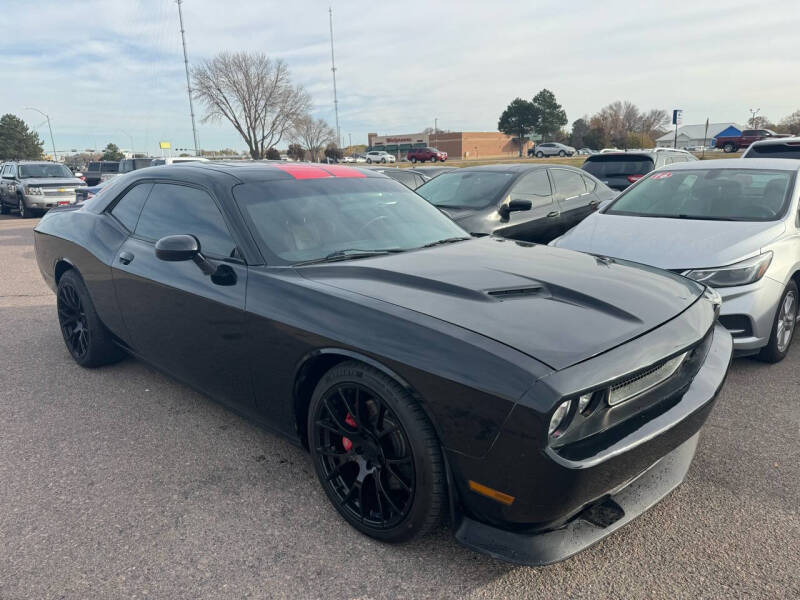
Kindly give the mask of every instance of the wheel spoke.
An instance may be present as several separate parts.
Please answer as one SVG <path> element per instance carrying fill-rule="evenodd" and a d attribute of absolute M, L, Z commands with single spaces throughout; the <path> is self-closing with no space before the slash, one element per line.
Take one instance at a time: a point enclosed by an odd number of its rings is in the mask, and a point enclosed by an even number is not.
<path fill-rule="evenodd" d="M 356 406 L 356 410 L 353 410 L 349 400 L 348 400 L 341 387 L 338 387 L 338 394 L 341 398 L 346 410 L 351 417 L 356 423 L 356 429 L 359 430 L 362 428 L 360 417 L 357 405 Z"/>
<path fill-rule="evenodd" d="M 380 439 L 384 438 L 384 437 L 393 433 L 399 430 L 399 426 L 395 424 L 391 424 L 390 428 L 385 429 L 379 433 L 378 432 L 377 438 Z"/>
<path fill-rule="evenodd" d="M 333 410 L 329 403 L 326 397 L 323 402 L 326 409 L 329 414 L 338 427 L 343 431 L 348 431 L 346 424 L 341 420 L 339 418 Z"/>
<path fill-rule="evenodd" d="M 378 481 L 379 477 L 379 471 L 374 471 L 372 477 L 374 482 L 375 494 L 378 510 L 380 514 L 381 520 L 384 524 L 387 520 L 384 512 L 383 505 L 381 498 L 381 494 Z"/>
<path fill-rule="evenodd" d="M 330 423 L 326 421 L 322 420 L 317 420 L 316 423 L 318 426 L 331 432 L 338 435 L 347 435 L 348 433 L 340 428 L 337 423 Z"/>
<path fill-rule="evenodd" d="M 350 456 L 348 452 L 335 451 L 328 448 L 318 447 L 316 449 L 316 453 L 323 456 L 340 457 L 345 457 Z"/>
<path fill-rule="evenodd" d="M 330 481 L 336 477 L 340 474 L 343 467 L 349 463 L 349 461 L 343 461 L 331 470 L 331 472 L 326 475 L 325 480 Z"/>
<path fill-rule="evenodd" d="M 376 476 L 376 481 L 379 489 L 382 494 L 387 501 L 389 503 L 390 507 L 394 509 L 396 513 L 401 514 L 403 512 L 394 502 L 388 492 L 383 485 L 383 483 L 380 478 L 380 476 Z"/>
<path fill-rule="evenodd" d="M 410 493 L 411 492 L 411 488 L 387 463 L 386 471 L 392 476 L 393 476 L 396 481 L 398 481 L 405 490 Z"/>

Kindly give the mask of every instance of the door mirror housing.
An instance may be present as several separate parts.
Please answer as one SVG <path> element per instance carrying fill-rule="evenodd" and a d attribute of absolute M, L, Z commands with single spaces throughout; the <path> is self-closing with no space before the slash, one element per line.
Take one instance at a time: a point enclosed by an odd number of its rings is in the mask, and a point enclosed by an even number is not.
<path fill-rule="evenodd" d="M 161 260 L 171 262 L 178 262 L 192 260 L 196 258 L 200 253 L 200 245 L 198 240 L 193 235 L 172 235 L 164 237 L 157 241 L 155 248 L 156 257 Z"/>
<path fill-rule="evenodd" d="M 499 211 L 503 218 L 508 218 L 511 212 L 532 210 L 532 201 L 528 199 L 518 198 L 511 197 L 508 202 L 501 205 Z"/>

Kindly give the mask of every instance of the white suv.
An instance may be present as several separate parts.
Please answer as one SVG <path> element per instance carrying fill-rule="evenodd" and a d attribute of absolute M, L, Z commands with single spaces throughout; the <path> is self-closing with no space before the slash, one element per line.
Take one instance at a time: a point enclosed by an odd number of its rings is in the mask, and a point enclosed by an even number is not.
<path fill-rule="evenodd" d="M 395 156 L 390 154 L 385 151 L 378 151 L 374 150 L 366 153 L 366 163 L 395 163 L 396 161 Z"/>
<path fill-rule="evenodd" d="M 785 137 L 783 138 L 774 138 L 757 141 L 752 143 L 741 158 L 777 158 L 800 159 L 800 137 Z"/>

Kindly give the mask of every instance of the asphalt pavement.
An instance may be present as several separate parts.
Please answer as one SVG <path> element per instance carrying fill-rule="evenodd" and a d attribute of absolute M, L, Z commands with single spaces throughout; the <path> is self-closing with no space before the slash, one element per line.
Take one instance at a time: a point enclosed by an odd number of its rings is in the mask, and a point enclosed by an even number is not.
<path fill-rule="evenodd" d="M 319 487 L 306 452 L 263 430 L 133 358 L 99 370 L 80 369 L 70 358 L 59 334 L 53 293 L 44 285 L 35 263 L 32 228 L 38 221 L 0 216 L 0 599 L 156 598 L 726 598 L 800 599 L 800 342 L 781 364 L 769 366 L 746 358 L 735 361 L 721 397 L 704 430 L 695 460 L 685 483 L 652 510 L 597 545 L 562 563 L 542 568 L 516 567 L 464 549 L 445 528 L 423 540 L 400 546 L 383 545 L 358 534 L 339 517 Z"/>

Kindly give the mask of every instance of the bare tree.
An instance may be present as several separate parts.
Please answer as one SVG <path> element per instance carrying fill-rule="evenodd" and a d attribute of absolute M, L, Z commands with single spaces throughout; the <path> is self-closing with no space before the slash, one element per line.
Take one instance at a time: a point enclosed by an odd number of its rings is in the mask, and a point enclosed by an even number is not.
<path fill-rule="evenodd" d="M 207 110 L 204 122 L 226 119 L 232 124 L 246 142 L 252 159 L 264 158 L 268 149 L 276 145 L 291 131 L 295 124 L 310 108 L 310 98 L 301 86 L 292 84 L 288 68 L 282 60 L 272 60 L 263 53 L 224 52 L 192 69 L 193 90 L 195 97 L 205 105 Z"/>
<path fill-rule="evenodd" d="M 327 122 L 322 119 L 315 119 L 308 114 L 296 121 L 292 136 L 295 141 L 301 144 L 304 149 L 309 153 L 312 162 L 318 162 L 321 155 L 327 144 L 335 139 L 335 133 L 333 129 Z"/>

